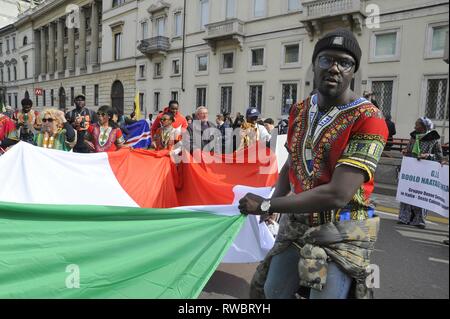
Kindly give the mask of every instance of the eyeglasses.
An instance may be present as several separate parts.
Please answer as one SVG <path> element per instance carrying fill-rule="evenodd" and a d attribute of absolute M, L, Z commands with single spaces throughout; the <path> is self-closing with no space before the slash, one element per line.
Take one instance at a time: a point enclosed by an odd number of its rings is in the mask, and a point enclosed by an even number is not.
<path fill-rule="evenodd" d="M 104 117 L 108 115 L 105 113 L 97 113 L 98 116 L 103 116 Z"/>
<path fill-rule="evenodd" d="M 52 118 L 46 118 L 42 119 L 42 122 L 44 123 L 48 122 L 51 123 L 55 120 Z"/>
<path fill-rule="evenodd" d="M 318 64 L 321 69 L 327 70 L 331 68 L 336 62 L 339 70 L 339 71 L 344 72 L 348 72 L 355 66 L 355 62 L 352 61 L 348 59 L 342 58 L 344 59 L 337 59 L 327 56 L 320 56 L 318 60 Z"/>
<path fill-rule="evenodd" d="M 162 118 L 161 121 L 164 122 L 170 121 L 172 119 L 166 118 Z"/>

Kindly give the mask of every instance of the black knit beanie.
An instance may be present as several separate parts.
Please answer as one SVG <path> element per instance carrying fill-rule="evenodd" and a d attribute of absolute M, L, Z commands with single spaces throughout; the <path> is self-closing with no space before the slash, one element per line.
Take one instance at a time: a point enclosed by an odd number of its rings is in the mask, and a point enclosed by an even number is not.
<path fill-rule="evenodd" d="M 336 29 L 336 30 L 326 34 L 316 43 L 312 59 L 313 65 L 316 58 L 319 53 L 324 50 L 331 49 L 341 50 L 346 52 L 354 58 L 356 62 L 355 69 L 355 73 L 359 69 L 360 61 L 362 53 L 358 42 L 353 33 L 349 30 L 341 28 Z"/>

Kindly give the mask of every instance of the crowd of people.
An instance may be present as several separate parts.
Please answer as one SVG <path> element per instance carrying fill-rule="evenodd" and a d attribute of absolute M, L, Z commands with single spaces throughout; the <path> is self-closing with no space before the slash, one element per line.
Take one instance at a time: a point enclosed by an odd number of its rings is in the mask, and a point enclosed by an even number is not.
<path fill-rule="evenodd" d="M 389 124 L 373 99 L 357 95 L 350 87 L 353 76 L 358 70 L 362 53 L 358 42 L 351 31 L 338 29 L 323 36 L 315 46 L 312 58 L 315 92 L 305 100 L 292 106 L 289 112 L 289 120 L 281 121 L 276 127 L 273 118 L 262 119 L 259 109 L 251 107 L 243 114 L 237 113 L 233 119 L 229 114 L 219 114 L 212 123 L 207 107 L 200 105 L 192 115 L 183 116 L 178 101 L 170 101 L 160 114 L 147 120 L 151 127 L 152 149 L 159 151 L 178 152 L 182 149 L 227 153 L 247 148 L 257 143 L 269 143 L 275 133 L 288 133 L 286 147 L 290 156 L 281 170 L 271 198 L 263 198 L 255 194 L 248 194 L 239 201 L 239 209 L 243 214 L 260 215 L 262 220 L 279 220 L 280 224 L 275 244 L 255 273 L 251 285 L 251 298 L 294 298 L 301 286 L 310 289 L 309 298 L 371 298 L 373 291 L 366 284 L 369 274 L 367 270 L 380 226 L 380 218 L 374 214 L 370 199 L 374 184 L 374 174 L 386 144 L 395 134 L 395 127 Z M 95 112 L 86 108 L 84 95 L 75 96 L 75 109 L 65 114 L 55 109 L 46 109 L 40 114 L 32 109 L 32 102 L 28 99 L 22 100 L 22 110 L 13 114 L 0 114 L 0 147 L 8 147 L 21 140 L 43 147 L 83 153 L 116 151 L 124 146 L 123 130 L 136 120 L 133 115 L 128 119 L 109 106 L 102 106 Z M 442 152 L 438 135 L 429 119 L 421 118 L 417 121 L 410 144 L 403 154 L 421 159 L 442 161 Z M 402 203 L 399 222 L 424 227 L 425 211 Z"/>
<path fill-rule="evenodd" d="M 128 117 L 120 115 L 118 111 L 107 105 L 101 106 L 96 112 L 86 107 L 86 98 L 82 93 L 74 97 L 75 108 L 67 113 L 55 108 L 46 108 L 40 113 L 34 110 L 32 101 L 26 97 L 21 101 L 22 107 L 21 111 L 12 112 L 9 106 L 0 116 L 0 146 L 3 152 L 9 147 L 20 141 L 30 143 L 36 146 L 80 153 L 110 152 L 115 151 L 125 146 L 125 138 L 128 134 L 127 126 L 138 121 L 134 112 Z M 259 110 L 255 108 L 248 108 L 245 117 L 239 113 L 233 118 L 228 114 L 220 114 L 216 116 L 214 123 L 210 120 L 208 107 L 202 106 L 198 107 L 193 115 L 184 116 L 181 112 L 179 101 L 172 100 L 153 120 L 153 113 L 146 120 L 150 127 L 151 137 L 151 144 L 149 148 L 157 151 L 166 150 L 170 152 L 178 152 L 185 148 L 191 152 L 198 150 L 205 150 L 219 154 L 229 153 L 246 148 L 255 143 L 262 142 L 268 146 L 275 128 L 274 120 L 270 118 L 262 120 Z"/>

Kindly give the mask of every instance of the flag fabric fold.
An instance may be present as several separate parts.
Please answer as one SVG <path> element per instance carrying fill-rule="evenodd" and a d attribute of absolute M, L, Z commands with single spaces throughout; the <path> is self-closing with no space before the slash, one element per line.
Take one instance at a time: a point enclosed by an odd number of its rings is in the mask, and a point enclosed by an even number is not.
<path fill-rule="evenodd" d="M 199 295 L 244 223 L 245 217 L 239 215 L 225 216 L 200 211 L 147 209 L 124 207 L 13 204 L 0 202 L 0 226 L 2 237 L 0 244 L 0 298 L 195 298 Z"/>
<path fill-rule="evenodd" d="M 126 146 L 141 149 L 147 149 L 151 144 L 151 137 L 150 128 L 148 122 L 144 120 L 140 120 L 130 125 L 126 126 L 127 132 L 124 136 L 126 141 L 125 144 Z"/>
<path fill-rule="evenodd" d="M 0 297 L 57 298 L 196 298 L 220 262 L 244 263 L 261 261 L 275 241 L 264 223 L 260 224 L 256 216 L 242 217 L 237 207 L 239 199 L 249 191 L 268 198 L 278 173 L 276 160 L 265 163 L 245 160 L 241 163 L 182 163 L 176 166 L 169 157 L 154 151 L 124 149 L 112 153 L 80 154 L 40 148 L 21 142 L 0 157 L 0 239 Z M 74 274 L 65 271 L 71 264 L 79 268 L 79 288 L 68 288 L 65 281 Z M 240 174 L 242 178 L 238 180 L 233 174 Z M 259 174 L 263 168 L 269 174 Z"/>

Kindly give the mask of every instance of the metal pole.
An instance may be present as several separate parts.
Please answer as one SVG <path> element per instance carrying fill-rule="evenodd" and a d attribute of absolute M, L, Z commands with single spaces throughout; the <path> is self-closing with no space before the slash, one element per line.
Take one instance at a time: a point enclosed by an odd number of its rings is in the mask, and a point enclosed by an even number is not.
<path fill-rule="evenodd" d="M 445 130 L 447 126 L 446 124 L 448 120 L 447 118 L 447 114 L 449 101 L 449 82 L 450 80 L 449 73 L 447 73 L 447 80 L 446 95 L 445 99 L 444 116 L 441 138 L 441 143 L 444 144 L 445 142 Z M 445 47 L 444 57 L 444 61 L 448 66 L 449 60 L 448 61 L 449 50 L 449 33 L 447 30 L 446 34 Z"/>
<path fill-rule="evenodd" d="M 444 118 L 442 127 L 441 142 L 443 145 L 445 142 L 445 130 L 447 127 L 447 120 L 448 122 L 447 114 L 449 98 L 449 72 L 447 75 L 446 98 L 445 96 Z"/>

